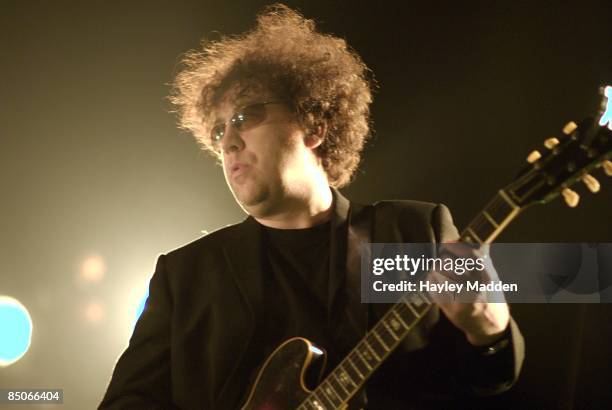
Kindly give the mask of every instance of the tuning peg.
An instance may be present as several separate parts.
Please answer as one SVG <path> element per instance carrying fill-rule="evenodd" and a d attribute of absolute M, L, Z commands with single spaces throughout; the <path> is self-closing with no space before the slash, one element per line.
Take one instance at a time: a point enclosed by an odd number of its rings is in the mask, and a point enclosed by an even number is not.
<path fill-rule="evenodd" d="M 570 135 L 573 131 L 577 129 L 577 127 L 578 127 L 576 123 L 572 121 L 569 121 L 563 128 L 563 133 L 567 135 Z"/>
<path fill-rule="evenodd" d="M 612 161 L 608 160 L 605 160 L 603 163 L 603 167 L 606 174 L 606 175 L 611 176 L 612 176 Z"/>
<path fill-rule="evenodd" d="M 535 150 L 528 155 L 527 160 L 528 163 L 532 164 L 534 163 L 541 158 L 541 155 L 539 151 Z"/>
<path fill-rule="evenodd" d="M 582 176 L 582 180 L 583 182 L 591 192 L 596 193 L 600 190 L 600 185 L 597 179 L 590 175 L 590 174 L 586 174 Z"/>
<path fill-rule="evenodd" d="M 568 206 L 573 208 L 577 206 L 579 202 L 580 198 L 578 194 L 574 191 L 569 188 L 564 188 L 561 192 Z"/>
<path fill-rule="evenodd" d="M 544 141 L 544 146 L 549 149 L 553 149 L 555 146 L 559 144 L 559 140 L 557 138 L 553 137 L 552 137 L 550 138 L 549 138 Z"/>

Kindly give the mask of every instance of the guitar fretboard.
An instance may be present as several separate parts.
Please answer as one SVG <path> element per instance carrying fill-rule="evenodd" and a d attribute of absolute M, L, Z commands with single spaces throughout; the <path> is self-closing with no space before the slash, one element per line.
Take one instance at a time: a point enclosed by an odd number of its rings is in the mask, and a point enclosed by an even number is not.
<path fill-rule="evenodd" d="M 485 244 L 491 243 L 518 214 L 521 208 L 516 205 L 509 195 L 504 190 L 500 190 L 487 205 L 472 221 L 465 230 L 461 233 L 461 241 L 470 243 Z"/>

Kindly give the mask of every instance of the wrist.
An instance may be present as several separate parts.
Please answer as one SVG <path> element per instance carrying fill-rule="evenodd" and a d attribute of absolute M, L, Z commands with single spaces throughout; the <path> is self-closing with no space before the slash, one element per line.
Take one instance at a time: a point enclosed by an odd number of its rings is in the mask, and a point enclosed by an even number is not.
<path fill-rule="evenodd" d="M 486 303 L 480 305 L 480 310 L 476 309 L 472 322 L 465 326 L 463 330 L 469 343 L 475 346 L 486 346 L 494 343 L 501 338 L 509 328 L 510 318 L 509 310 L 507 304 L 503 303 Z"/>

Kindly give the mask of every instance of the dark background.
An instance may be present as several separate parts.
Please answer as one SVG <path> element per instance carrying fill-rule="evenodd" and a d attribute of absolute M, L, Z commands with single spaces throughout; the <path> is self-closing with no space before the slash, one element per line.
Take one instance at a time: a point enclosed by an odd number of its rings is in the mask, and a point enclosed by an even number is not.
<path fill-rule="evenodd" d="M 197 46 L 203 36 L 217 38 L 216 32 L 231 34 L 249 29 L 264 2 L 204 1 L 166 2 L 73 1 L 2 1 L 0 9 L 0 293 L 17 298 L 29 308 L 35 326 L 31 350 L 16 364 L 0 370 L 0 387 L 64 388 L 66 409 L 93 408 L 102 396 L 116 358 L 126 345 L 131 329 L 131 314 L 148 281 L 157 255 L 244 217 L 225 186 L 220 168 L 199 151 L 192 137 L 177 130 L 166 97 L 181 53 Z M 597 87 L 611 80 L 612 54 L 611 1 L 573 2 L 464 1 L 402 2 L 309 1 L 287 2 L 318 22 L 321 29 L 345 38 L 372 69 L 379 84 L 372 111 L 376 134 L 365 150 L 362 167 L 354 183 L 343 192 L 356 201 L 409 198 L 446 203 L 462 228 L 493 194 L 516 174 L 527 154 L 549 136 L 558 135 L 565 122 L 589 115 L 598 104 Z M 527 339 L 527 356 L 522 379 L 511 393 L 483 404 L 487 408 L 520 407 L 538 409 L 607 408 L 612 398 L 612 326 L 612 305 L 515 305 L 512 310 Z M 602 176 L 602 193 L 584 195 L 579 208 L 569 209 L 560 201 L 527 211 L 498 240 L 509 242 L 557 242 L 612 241 L 611 181 Z M 79 265 L 90 254 L 102 255 L 108 268 L 103 282 L 84 283 L 78 279 Z M 94 323 L 83 319 L 83 310 L 92 300 L 102 306 L 105 316 Z"/>

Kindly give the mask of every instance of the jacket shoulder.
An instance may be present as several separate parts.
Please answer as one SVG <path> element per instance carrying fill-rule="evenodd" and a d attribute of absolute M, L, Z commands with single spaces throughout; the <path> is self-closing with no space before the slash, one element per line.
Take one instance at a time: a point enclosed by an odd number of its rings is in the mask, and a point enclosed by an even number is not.
<path fill-rule="evenodd" d="M 241 225 L 245 222 L 244 221 L 239 223 L 229 225 L 218 229 L 188 243 L 178 247 L 166 253 L 166 256 L 171 259 L 182 259 L 194 255 L 200 255 L 210 253 L 218 253 L 226 242 L 237 235 Z"/>
<path fill-rule="evenodd" d="M 412 200 L 383 200 L 372 204 L 377 211 L 395 212 L 399 213 L 404 212 L 411 212 L 426 217 L 432 213 L 435 208 L 439 205 L 431 202 Z"/>
<path fill-rule="evenodd" d="M 376 224 L 381 228 L 389 224 L 394 232 L 400 231 L 402 237 L 405 241 L 426 242 L 433 240 L 437 242 L 443 242 L 456 240 L 459 235 L 455 226 L 450 212 L 444 204 L 439 204 L 428 202 L 412 200 L 385 200 L 374 203 L 374 207 Z"/>

